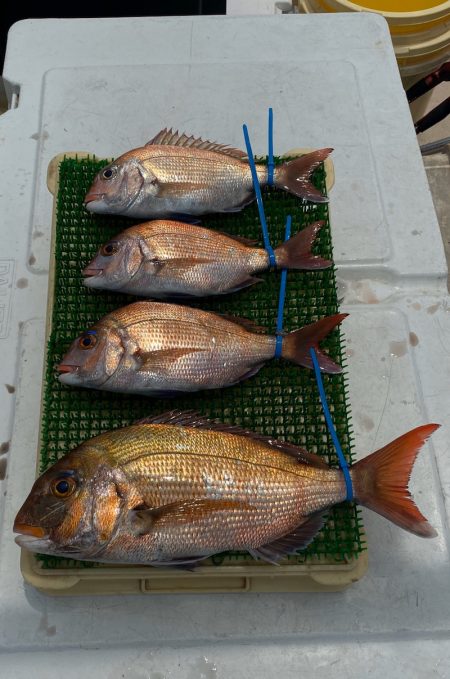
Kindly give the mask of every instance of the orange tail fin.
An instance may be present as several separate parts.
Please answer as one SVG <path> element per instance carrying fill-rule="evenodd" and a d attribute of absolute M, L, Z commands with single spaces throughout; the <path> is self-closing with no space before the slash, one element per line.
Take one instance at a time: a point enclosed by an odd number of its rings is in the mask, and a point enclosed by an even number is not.
<path fill-rule="evenodd" d="M 310 353 L 310 349 L 314 346 L 321 371 L 334 374 L 342 372 L 341 366 L 336 363 L 324 352 L 319 347 L 319 342 L 323 339 L 349 315 L 344 313 L 326 317 L 316 322 L 294 331 L 284 336 L 282 347 L 282 357 L 304 367 L 313 368 L 312 359 Z"/>
<path fill-rule="evenodd" d="M 332 261 L 313 255 L 312 250 L 316 237 L 319 231 L 324 224 L 324 221 L 317 221 L 302 230 L 276 248 L 275 253 L 277 264 L 280 268 L 307 270 L 323 269 L 332 266 Z"/>
<path fill-rule="evenodd" d="M 416 506 L 408 489 L 408 484 L 413 466 L 420 449 L 428 438 L 440 425 L 434 424 L 429 424 L 418 427 L 398 438 L 389 444 L 355 464 L 351 471 L 354 489 L 355 499 L 361 504 L 373 510 L 406 530 L 423 537 L 435 537 L 437 533 Z"/>
<path fill-rule="evenodd" d="M 322 194 L 310 181 L 310 177 L 313 171 L 326 159 L 333 149 L 329 148 L 325 148 L 304 155 L 300 157 L 284 163 L 275 170 L 275 183 L 278 188 L 282 188 L 296 196 L 320 203 L 328 202 L 328 198 Z"/>

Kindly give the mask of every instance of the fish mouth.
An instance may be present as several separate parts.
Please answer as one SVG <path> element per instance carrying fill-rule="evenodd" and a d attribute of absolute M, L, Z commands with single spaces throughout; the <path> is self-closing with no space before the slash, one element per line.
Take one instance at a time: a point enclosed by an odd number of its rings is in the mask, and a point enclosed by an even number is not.
<path fill-rule="evenodd" d="M 97 277 L 102 275 L 103 273 L 103 269 L 97 269 L 93 267 L 89 266 L 82 271 L 82 276 L 86 278 Z"/>
<path fill-rule="evenodd" d="M 67 364 L 62 363 L 56 366 L 56 370 L 61 374 L 68 374 L 76 372 L 79 366 Z"/>
<path fill-rule="evenodd" d="M 44 539 L 48 537 L 48 536 L 43 528 L 39 526 L 35 526 L 27 524 L 21 523 L 14 523 L 13 532 L 18 533 L 22 536 L 28 539 L 29 538 L 40 539 Z"/>
<path fill-rule="evenodd" d="M 89 191 L 86 195 L 84 201 L 85 206 L 87 206 L 89 202 L 90 203 L 95 201 L 102 200 L 104 196 L 104 194 L 92 191 Z"/>

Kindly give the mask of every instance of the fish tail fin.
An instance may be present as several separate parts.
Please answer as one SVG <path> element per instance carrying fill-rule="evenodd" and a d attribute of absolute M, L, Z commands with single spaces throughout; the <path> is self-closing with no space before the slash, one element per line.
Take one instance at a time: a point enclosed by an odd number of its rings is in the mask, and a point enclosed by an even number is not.
<path fill-rule="evenodd" d="M 313 255 L 312 249 L 318 233 L 324 224 L 324 221 L 317 221 L 296 234 L 291 238 L 276 248 L 275 255 L 277 264 L 280 268 L 308 270 L 314 270 L 327 268 L 332 265 L 332 261 L 324 259 L 319 256 Z"/>
<path fill-rule="evenodd" d="M 348 314 L 336 314 L 325 318 L 290 333 L 283 338 L 282 351 L 282 357 L 304 367 L 311 368 L 313 367 L 312 359 L 309 350 L 313 347 L 316 351 L 317 358 L 321 371 L 334 374 L 342 372 L 341 366 L 336 363 L 325 353 L 318 346 L 319 342 L 323 339 L 337 326 L 346 318 Z"/>
<path fill-rule="evenodd" d="M 371 509 L 406 530 L 422 537 L 435 537 L 437 533 L 420 512 L 413 500 L 408 488 L 408 484 L 414 463 L 421 448 L 428 438 L 440 425 L 434 424 L 429 424 L 415 428 L 357 463 L 352 468 L 351 474 L 353 482 L 355 498 L 360 504 Z"/>
<path fill-rule="evenodd" d="M 323 195 L 312 183 L 310 179 L 312 173 L 328 156 L 332 152 L 333 148 L 326 148 L 311 152 L 300 157 L 284 163 L 275 170 L 275 184 L 278 188 L 282 188 L 296 196 L 319 203 L 323 203 L 328 202 L 328 197 Z"/>

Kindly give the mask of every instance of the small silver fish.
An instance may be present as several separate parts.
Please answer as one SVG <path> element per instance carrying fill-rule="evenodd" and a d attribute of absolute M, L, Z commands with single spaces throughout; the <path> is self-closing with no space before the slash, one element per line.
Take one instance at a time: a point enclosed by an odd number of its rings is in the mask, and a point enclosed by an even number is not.
<path fill-rule="evenodd" d="M 150 301 L 140 301 L 111 312 L 74 341 L 58 367 L 60 381 L 66 384 L 119 392 L 159 396 L 164 396 L 207 389 L 216 389 L 235 384 L 254 375 L 275 355 L 276 336 L 261 333 L 262 329 L 249 320 L 225 316 L 184 306 Z M 282 342 L 282 357 L 301 366 L 312 367 L 312 360 L 309 351 L 348 315 L 336 314 L 285 335 Z M 319 365 L 324 372 L 341 373 L 341 368 L 328 355 L 317 349 Z"/>
<path fill-rule="evenodd" d="M 269 258 L 265 249 L 253 247 L 254 241 L 228 235 L 190 224 L 172 221 L 151 221 L 131 227 L 119 234 L 101 248 L 97 255 L 83 271 L 84 283 L 87 287 L 112 290 L 146 297 L 163 298 L 174 296 L 191 296 L 198 297 L 231 293 L 260 281 L 253 274 L 269 269 Z M 311 247 L 319 230 L 324 222 L 315 222 L 275 249 L 277 267 L 294 269 L 321 269 L 331 266 L 332 262 L 312 254 Z"/>
<path fill-rule="evenodd" d="M 138 218 L 165 217 L 178 214 L 199 215 L 210 213 L 239 211 L 255 199 L 251 173 L 246 152 L 165 129 L 143 147 L 127 152 L 102 169 L 97 175 L 85 199 L 86 208 L 93 213 L 118 214 Z M 274 171 L 274 185 L 302 198 L 317 202 L 327 202 L 328 198 L 315 188 L 310 180 L 310 175 L 327 157 L 333 149 L 327 148 L 312 152 L 277 166 Z M 266 186 L 268 179 L 267 166 L 257 163 L 256 169 L 260 186 Z"/>

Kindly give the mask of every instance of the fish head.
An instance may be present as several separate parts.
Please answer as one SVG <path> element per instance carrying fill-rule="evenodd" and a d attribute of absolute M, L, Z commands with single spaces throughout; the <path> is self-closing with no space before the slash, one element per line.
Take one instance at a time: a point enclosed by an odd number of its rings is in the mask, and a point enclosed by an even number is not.
<path fill-rule="evenodd" d="M 119 234 L 117 237 L 102 246 L 95 257 L 82 272 L 84 277 L 84 285 L 93 288 L 119 288 L 132 279 L 139 269 L 143 261 L 143 253 L 140 244 L 139 238 L 128 235 Z"/>
<path fill-rule="evenodd" d="M 125 352 L 120 333 L 120 328 L 102 319 L 90 329 L 84 332 L 73 342 L 57 367 L 60 382 L 74 386 L 82 386 L 100 388 L 117 370 Z"/>
<path fill-rule="evenodd" d="M 128 152 L 99 171 L 94 180 L 85 198 L 85 206 L 88 211 L 99 214 L 126 214 L 132 205 L 140 199 L 144 184 L 148 178 L 147 173 L 138 156 L 132 152 Z"/>
<path fill-rule="evenodd" d="M 13 530 L 19 534 L 15 541 L 18 545 L 31 551 L 75 558 L 86 558 L 95 556 L 110 542 L 120 521 L 121 509 L 124 502 L 123 484 L 117 483 L 116 470 L 105 462 L 104 456 L 82 444 L 55 464 L 37 479 L 24 503 L 16 515 Z"/>

